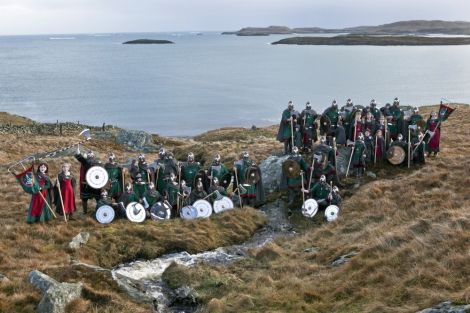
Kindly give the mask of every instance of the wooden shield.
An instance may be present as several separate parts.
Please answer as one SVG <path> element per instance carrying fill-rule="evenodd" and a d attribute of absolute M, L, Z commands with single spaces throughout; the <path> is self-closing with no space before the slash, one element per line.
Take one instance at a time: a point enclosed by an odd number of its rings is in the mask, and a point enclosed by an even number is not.
<path fill-rule="evenodd" d="M 301 168 L 300 170 L 300 165 L 296 161 L 288 159 L 289 160 L 284 161 L 282 165 L 282 169 L 283 173 L 286 177 L 291 178 L 298 177 L 300 174 Z"/>
<path fill-rule="evenodd" d="M 258 166 L 251 166 L 246 170 L 245 177 L 245 181 L 246 181 L 250 184 L 257 184 L 260 179 L 260 171 Z"/>
<path fill-rule="evenodd" d="M 395 145 L 395 146 L 390 147 L 387 152 L 387 159 L 390 163 L 394 165 L 398 165 L 402 163 L 404 161 L 406 154 L 405 155 L 405 150 L 400 146 Z"/>

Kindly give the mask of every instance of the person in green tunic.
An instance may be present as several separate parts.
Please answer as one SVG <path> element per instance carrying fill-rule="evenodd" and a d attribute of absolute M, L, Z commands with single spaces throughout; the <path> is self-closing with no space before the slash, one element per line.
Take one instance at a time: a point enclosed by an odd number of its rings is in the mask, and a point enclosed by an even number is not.
<path fill-rule="evenodd" d="M 421 114 L 419 114 L 419 110 L 416 106 L 413 110 L 413 114 L 410 117 L 408 121 L 408 126 L 410 130 L 411 139 L 412 141 L 416 138 L 417 138 L 419 134 L 423 129 L 418 125 L 425 122 Z"/>
<path fill-rule="evenodd" d="M 289 156 L 288 160 L 292 160 L 298 163 L 300 167 L 302 173 L 297 176 L 293 177 L 287 177 L 283 174 L 281 180 L 281 187 L 288 189 L 288 205 L 292 205 L 294 201 L 296 193 L 300 191 L 302 187 L 302 178 L 301 174 L 303 174 L 304 184 L 307 184 L 305 174 L 308 170 L 308 166 L 299 151 L 296 147 L 294 147 L 291 155 Z"/>
<path fill-rule="evenodd" d="M 292 132 L 294 128 L 294 118 L 293 114 L 294 110 L 294 105 L 292 101 L 288 101 L 288 108 L 283 111 L 281 119 L 277 136 L 277 140 L 284 143 L 284 154 L 288 155 L 287 154 L 292 152 L 292 138 L 293 134 Z"/>
<path fill-rule="evenodd" d="M 147 210 L 148 210 L 156 203 L 162 199 L 161 195 L 155 188 L 155 187 L 154 183 L 150 182 L 147 186 L 142 198 L 145 199 L 143 202 L 148 204 L 148 206 Z"/>
<path fill-rule="evenodd" d="M 109 189 L 107 190 L 108 194 L 108 197 L 112 198 L 116 200 L 118 199 L 122 192 L 123 180 L 122 182 L 123 172 L 122 167 L 118 165 L 116 161 L 116 157 L 114 153 L 110 153 L 108 156 L 108 161 L 104 166 L 108 174 L 110 185 Z"/>
<path fill-rule="evenodd" d="M 343 126 L 345 131 L 346 136 L 346 140 L 351 139 L 350 136 L 351 130 L 352 112 L 353 112 L 355 108 L 353 103 L 351 99 L 349 98 L 348 98 L 345 106 L 342 106 L 340 110 L 339 114 L 341 117 L 343 122 Z"/>
<path fill-rule="evenodd" d="M 228 194 L 225 188 L 219 185 L 219 179 L 218 181 L 217 177 L 214 177 L 208 191 L 208 194 L 211 195 L 210 199 L 212 204 L 219 196 L 228 196 Z"/>
<path fill-rule="evenodd" d="M 331 122 L 330 127 L 325 134 L 321 134 L 323 135 L 330 136 L 334 131 L 336 129 L 339 117 L 338 106 L 336 100 L 333 100 L 331 106 L 326 109 L 323 113 L 323 115 L 327 116 Z"/>
<path fill-rule="evenodd" d="M 319 180 L 319 181 L 314 184 L 313 185 L 310 190 L 302 190 L 305 192 L 312 198 L 316 200 L 320 209 L 324 209 L 329 205 L 332 198 L 332 191 L 331 186 L 327 183 L 325 175 L 322 175 Z"/>
<path fill-rule="evenodd" d="M 137 196 L 133 190 L 132 188 L 132 184 L 128 182 L 125 186 L 125 190 L 121 195 L 118 201 L 119 201 L 119 205 L 120 209 L 118 213 L 121 217 L 125 217 L 126 215 L 126 211 L 127 205 L 131 203 L 132 202 L 137 202 L 141 203 L 141 201 Z"/>
<path fill-rule="evenodd" d="M 187 157 L 187 162 L 184 162 L 181 167 L 181 179 L 185 181 L 187 186 L 191 188 L 193 188 L 194 179 L 201 169 L 200 163 L 199 162 L 195 162 L 194 155 L 191 151 Z"/>
<path fill-rule="evenodd" d="M 377 109 L 377 104 L 375 99 L 372 99 L 369 106 L 368 112 L 372 114 L 375 121 L 377 122 L 382 114 L 378 108 Z"/>
<path fill-rule="evenodd" d="M 207 192 L 204 190 L 202 181 L 200 180 L 196 182 L 196 186 L 192 190 L 189 197 L 191 205 L 198 200 L 203 199 L 207 197 Z"/>
<path fill-rule="evenodd" d="M 395 98 L 395 99 L 392 106 L 391 106 L 389 110 L 391 118 L 389 127 L 390 133 L 390 138 L 394 140 L 396 140 L 400 131 L 400 127 L 402 123 L 401 118 L 402 120 L 402 111 L 400 107 L 400 103 L 398 98 Z"/>
<path fill-rule="evenodd" d="M 219 181 L 219 182 L 226 178 L 227 174 L 229 174 L 229 172 L 225 165 L 221 163 L 221 158 L 220 154 L 217 154 L 214 158 L 212 164 L 208 167 L 207 171 L 208 175 L 208 179 L 212 179 L 213 177 L 217 177 Z"/>
<path fill-rule="evenodd" d="M 302 128 L 303 149 L 306 151 L 312 149 L 312 143 L 316 142 L 318 139 L 317 129 L 317 125 L 315 121 L 318 117 L 317 112 L 311 108 L 310 102 L 306 102 L 306 108 L 302 111 L 300 116 Z"/>
<path fill-rule="evenodd" d="M 357 137 L 353 147 L 352 154 L 351 162 L 350 166 L 352 166 L 352 168 L 356 170 L 356 174 L 358 178 L 362 177 L 364 173 L 366 164 L 367 150 L 364 140 L 364 135 L 361 133 L 359 133 L 358 137 Z"/>
<path fill-rule="evenodd" d="M 102 190 L 101 195 L 100 193 L 100 198 L 97 203 L 96 208 L 99 209 L 100 207 L 105 205 L 113 207 L 115 206 L 113 203 L 111 198 L 109 198 L 108 193 L 106 190 Z"/>
<path fill-rule="evenodd" d="M 143 181 L 143 178 L 141 174 L 139 173 L 138 173 L 135 178 L 134 182 L 133 183 L 133 189 L 138 199 L 142 199 L 145 192 L 147 188 L 147 183 Z"/>
<path fill-rule="evenodd" d="M 150 181 L 151 179 L 152 170 L 151 169 L 146 161 L 145 156 L 144 154 L 139 154 L 138 157 L 138 162 L 136 165 L 134 162 L 131 166 L 130 170 L 130 174 L 133 181 L 136 181 L 138 173 L 139 175 L 140 173 L 142 182 L 146 183 Z"/>
<path fill-rule="evenodd" d="M 264 190 L 262 186 L 262 176 L 260 171 L 255 162 L 251 160 L 248 151 L 243 151 L 240 159 L 234 163 L 234 170 L 237 174 L 238 183 L 242 190 L 241 197 L 243 201 L 252 206 L 259 202 L 264 202 Z M 294 147 L 297 152 L 299 149 L 298 147 Z M 258 179 L 256 182 L 256 177 Z"/>
<path fill-rule="evenodd" d="M 178 200 L 179 202 L 180 187 L 177 181 L 177 177 L 176 177 L 175 173 L 170 173 L 169 181 L 168 181 L 166 185 L 166 189 L 164 193 L 164 197 L 167 202 L 172 206 L 172 212 L 171 216 L 177 216 Z"/>
<path fill-rule="evenodd" d="M 159 158 L 154 162 L 156 163 L 155 178 L 155 184 L 158 191 L 162 194 L 166 191 L 167 184 L 169 184 L 170 180 L 170 175 L 172 174 L 177 175 L 179 170 L 178 165 L 173 157 L 173 155 L 164 148 L 160 148 L 159 153 L 158 152 Z"/>
<path fill-rule="evenodd" d="M 392 142 L 390 146 L 392 147 L 395 146 L 400 146 L 405 152 L 405 158 L 403 162 L 400 164 L 403 166 L 407 166 L 408 162 L 408 144 L 404 139 L 403 135 L 400 133 L 399 133 L 396 140 Z"/>

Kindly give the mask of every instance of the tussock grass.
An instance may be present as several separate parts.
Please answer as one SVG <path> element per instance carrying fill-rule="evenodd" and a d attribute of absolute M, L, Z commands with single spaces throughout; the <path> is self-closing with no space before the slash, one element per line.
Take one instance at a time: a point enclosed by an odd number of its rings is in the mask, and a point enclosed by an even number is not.
<path fill-rule="evenodd" d="M 192 269 L 181 269 L 185 273 L 179 277 L 179 283 L 193 285 L 202 295 L 206 312 L 415 312 L 448 299 L 461 303 L 470 302 L 470 184 L 469 178 L 470 168 L 470 147 L 468 143 L 470 124 L 470 107 L 462 104 L 442 126 L 441 149 L 440 157 L 427 159 L 426 165 L 414 170 L 389 166 L 377 171 L 379 179 L 371 180 L 349 194 L 344 203 L 342 216 L 336 222 L 303 228 L 301 236 L 277 239 L 275 243 L 250 252 L 250 257 L 227 268 L 203 266 Z M 231 281 L 231 288 L 215 290 L 205 285 L 203 280 L 234 276 L 240 279 Z M 331 267 L 331 262 L 337 257 L 354 251 L 359 253 L 340 267 Z M 424 116 L 437 107 L 423 107 Z M 307 252 L 310 247 L 316 247 L 319 251 Z M 205 277 L 198 277 L 198 273 L 204 273 Z"/>

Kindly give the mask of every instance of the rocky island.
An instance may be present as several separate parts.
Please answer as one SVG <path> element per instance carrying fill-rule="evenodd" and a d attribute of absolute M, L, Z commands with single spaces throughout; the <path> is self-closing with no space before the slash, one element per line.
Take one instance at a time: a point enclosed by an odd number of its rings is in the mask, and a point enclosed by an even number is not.
<path fill-rule="evenodd" d="M 129 41 L 122 43 L 125 44 L 174 44 L 174 42 L 167 40 L 146 39 L 145 39 L 139 39 L 135 40 Z"/>
<path fill-rule="evenodd" d="M 411 36 L 380 36 L 358 35 L 340 35 L 342 36 L 328 37 L 316 37 L 306 36 L 286 38 L 272 43 L 272 45 L 286 44 L 289 45 L 363 45 L 386 46 L 420 46 L 443 45 L 470 45 L 470 38 L 466 37 L 433 37 Z"/>

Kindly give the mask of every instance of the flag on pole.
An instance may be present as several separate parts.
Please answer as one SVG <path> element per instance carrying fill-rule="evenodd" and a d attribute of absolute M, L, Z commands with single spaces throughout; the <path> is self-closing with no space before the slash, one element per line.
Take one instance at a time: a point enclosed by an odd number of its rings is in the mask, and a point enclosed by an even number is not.
<path fill-rule="evenodd" d="M 442 103 L 440 105 L 438 116 L 442 122 L 446 120 L 448 120 L 447 119 L 455 109 L 448 106 Z"/>

